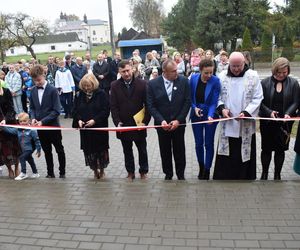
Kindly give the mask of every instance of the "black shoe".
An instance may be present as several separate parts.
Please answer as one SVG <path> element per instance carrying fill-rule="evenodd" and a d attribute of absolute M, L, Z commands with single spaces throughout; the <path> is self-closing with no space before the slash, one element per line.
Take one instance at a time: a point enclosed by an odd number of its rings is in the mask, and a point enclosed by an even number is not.
<path fill-rule="evenodd" d="M 281 176 L 280 173 L 275 173 L 274 176 L 274 180 L 281 180 Z"/>
<path fill-rule="evenodd" d="M 204 170 L 204 166 L 201 164 L 199 164 L 199 170 L 198 179 L 201 180 L 203 179 Z"/>
<path fill-rule="evenodd" d="M 185 177 L 178 177 L 178 180 L 185 180 Z"/>
<path fill-rule="evenodd" d="M 172 176 L 167 176 L 166 174 L 165 179 L 166 180 L 172 180 Z"/>
<path fill-rule="evenodd" d="M 65 113 L 64 119 L 67 119 L 68 117 L 67 113 L 66 115 Z"/>
<path fill-rule="evenodd" d="M 209 180 L 210 178 L 210 169 L 205 169 L 204 172 L 203 176 L 203 180 Z"/>
<path fill-rule="evenodd" d="M 65 174 L 60 174 L 59 178 L 65 179 L 66 178 Z"/>
<path fill-rule="evenodd" d="M 268 180 L 268 172 L 262 172 L 262 174 L 260 180 Z"/>
<path fill-rule="evenodd" d="M 55 178 L 55 175 L 49 175 L 49 174 L 44 177 L 46 178 Z"/>

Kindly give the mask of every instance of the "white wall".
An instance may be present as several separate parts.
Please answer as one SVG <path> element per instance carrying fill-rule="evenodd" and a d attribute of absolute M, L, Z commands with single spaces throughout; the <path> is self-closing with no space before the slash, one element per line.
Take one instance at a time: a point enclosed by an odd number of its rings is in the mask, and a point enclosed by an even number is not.
<path fill-rule="evenodd" d="M 96 25 L 94 26 L 88 26 L 89 35 L 90 37 L 91 43 L 105 43 L 110 42 L 110 36 L 109 25 Z M 94 36 L 94 32 L 95 30 L 95 34 Z"/>
<path fill-rule="evenodd" d="M 36 54 L 43 53 L 59 52 L 74 51 L 87 50 L 88 46 L 87 44 L 79 41 L 75 41 L 77 42 L 62 43 L 42 44 L 33 45 L 33 49 Z M 21 47 L 14 47 L 10 49 L 6 51 L 6 56 L 28 55 L 30 55 L 30 54 L 24 46 L 19 46 Z M 14 49 L 14 53 L 12 55 L 11 50 L 12 49 Z M 51 46 L 55 46 L 55 50 L 52 49 Z"/>

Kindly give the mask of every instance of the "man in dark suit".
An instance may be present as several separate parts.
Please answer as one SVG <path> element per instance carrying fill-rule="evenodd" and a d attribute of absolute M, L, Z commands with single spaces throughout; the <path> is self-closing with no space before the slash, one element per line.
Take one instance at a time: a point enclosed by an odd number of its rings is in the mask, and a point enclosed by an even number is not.
<path fill-rule="evenodd" d="M 116 52 L 114 55 L 114 59 L 110 64 L 110 77 L 112 81 L 113 81 L 117 80 L 118 70 L 118 65 L 121 60 L 121 56 L 119 52 Z"/>
<path fill-rule="evenodd" d="M 95 76 L 99 82 L 100 88 L 104 89 L 107 94 L 109 94 L 110 87 L 109 76 L 109 65 L 105 60 L 104 55 L 101 53 L 100 53 L 97 58 L 97 62 L 94 64 L 93 68 L 93 72 Z"/>
<path fill-rule="evenodd" d="M 59 122 L 59 118 L 61 107 L 59 96 L 57 91 L 55 87 L 47 83 L 45 79 L 43 67 L 41 65 L 37 65 L 32 68 L 30 72 L 35 85 L 32 90 L 30 100 L 30 107 L 32 122 L 33 125 L 38 126 L 60 126 Z M 40 139 L 42 148 L 44 152 L 47 166 L 47 174 L 46 178 L 55 178 L 54 169 L 52 150 L 52 145 L 54 145 L 58 156 L 59 166 L 60 178 L 65 178 L 65 168 L 66 162 L 64 148 L 62 144 L 62 137 L 61 130 L 38 130 L 38 134 Z"/>
<path fill-rule="evenodd" d="M 182 76 L 178 76 L 176 63 L 173 60 L 169 59 L 164 62 L 162 67 L 163 71 L 163 75 L 149 82 L 147 94 L 147 104 L 150 114 L 154 117 L 155 125 L 162 125 L 157 130 L 159 141 L 160 152 L 162 161 L 163 172 L 165 173 L 165 180 L 171 180 L 173 176 L 172 151 L 174 156 L 176 173 L 178 180 L 185 180 L 184 173 L 186 164 L 185 149 L 185 143 L 184 139 L 185 129 L 186 117 L 189 111 L 191 103 L 190 90 L 188 80 Z"/>
<path fill-rule="evenodd" d="M 47 76 L 49 74 L 51 74 L 52 78 L 55 79 L 56 71 L 58 70 L 58 66 L 54 63 L 54 57 L 50 55 L 48 58 L 48 62 L 47 66 L 48 70 Z"/>
<path fill-rule="evenodd" d="M 129 61 L 121 61 L 118 66 L 121 77 L 119 80 L 113 82 L 111 88 L 111 95 L 110 100 L 112 117 L 115 125 L 119 127 L 128 126 L 134 126 L 147 125 L 151 118 L 146 109 L 146 91 L 147 85 L 146 81 L 133 77 L 133 71 Z M 146 179 L 148 171 L 148 162 L 146 138 L 147 134 L 145 129 L 140 131 L 136 131 L 117 133 L 117 136 L 121 141 L 125 158 L 125 166 L 128 173 L 128 180 L 132 181 L 135 177 L 135 169 L 133 152 L 132 147 L 134 142 L 137 147 L 139 155 L 139 163 L 140 167 L 139 172 L 141 176 L 141 179 Z M 137 124 L 138 121 L 133 118 L 139 112 L 145 108 L 145 112 L 141 118 L 142 120 L 140 124 Z"/>

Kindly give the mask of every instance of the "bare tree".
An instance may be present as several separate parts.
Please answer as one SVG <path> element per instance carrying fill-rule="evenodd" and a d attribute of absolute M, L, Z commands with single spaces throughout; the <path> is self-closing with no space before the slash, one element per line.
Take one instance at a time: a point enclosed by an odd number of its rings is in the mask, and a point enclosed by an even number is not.
<path fill-rule="evenodd" d="M 133 26 L 137 28 L 138 30 L 142 30 L 146 32 L 148 35 L 153 36 L 159 36 L 161 32 L 161 24 L 163 20 L 165 17 L 163 5 L 163 0 L 129 0 L 130 8 L 130 17 L 133 23 Z"/>
<path fill-rule="evenodd" d="M 31 53 L 32 57 L 36 59 L 36 55 L 32 47 L 36 42 L 38 36 L 42 36 L 48 34 L 49 28 L 46 20 L 37 19 L 33 18 L 26 14 L 22 13 L 16 14 L 7 14 L 6 19 L 5 28 L 9 34 L 16 42 L 19 45 L 25 46 L 27 50 Z"/>

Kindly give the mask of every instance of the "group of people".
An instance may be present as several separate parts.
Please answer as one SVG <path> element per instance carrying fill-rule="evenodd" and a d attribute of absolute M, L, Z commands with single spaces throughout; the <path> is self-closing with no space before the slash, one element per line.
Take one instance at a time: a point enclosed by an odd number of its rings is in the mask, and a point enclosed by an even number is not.
<path fill-rule="evenodd" d="M 95 63 L 87 52 L 84 64 L 82 57 L 77 57 L 72 66 L 72 57 L 68 55 L 55 63 L 51 56 L 47 66 L 33 64 L 28 75 L 33 83 L 29 95 L 29 112 L 32 125 L 37 126 L 37 133 L 29 128 L 14 128 L 4 127 L 0 133 L 0 165 L 7 165 L 10 176 L 20 180 L 28 178 L 26 171 L 26 160 L 31 165 L 34 179 L 39 176 L 31 154 L 36 150 L 38 157 L 43 148 L 47 166 L 47 178 L 55 178 L 52 150 L 53 144 L 58 156 L 60 178 L 66 178 L 66 160 L 60 129 L 59 116 L 63 107 L 66 118 L 73 117 L 72 127 L 80 129 L 80 147 L 84 154 L 86 164 L 94 173 L 95 179 L 104 179 L 105 169 L 109 164 L 109 131 L 91 130 L 87 128 L 107 128 L 110 113 L 114 124 L 118 127 L 117 138 L 120 139 L 123 150 L 125 167 L 128 173 L 127 179 L 131 181 L 136 178 L 133 150 L 133 144 L 137 146 L 140 178 L 146 180 L 149 167 L 147 149 L 147 130 L 142 127 L 147 126 L 153 116 L 157 132 L 163 172 L 167 181 L 174 177 L 173 158 L 175 163 L 175 174 L 178 180 L 185 180 L 186 157 L 185 152 L 185 131 L 188 114 L 191 121 L 195 142 L 195 147 L 199 170 L 198 178 L 202 180 L 210 180 L 210 172 L 215 154 L 214 147 L 215 134 L 219 118 L 228 118 L 218 124 L 220 132 L 213 176 L 214 180 L 256 180 L 256 120 L 251 118 L 261 117 L 269 118 L 260 122 L 262 142 L 261 160 L 263 168 L 261 179 L 267 180 L 272 153 L 274 150 L 274 180 L 280 180 L 286 150 L 288 150 L 293 121 L 276 121 L 276 118 L 287 118 L 295 117 L 299 108 L 299 82 L 290 76 L 290 65 L 287 59 L 279 58 L 273 63 L 271 76 L 261 82 L 256 71 L 251 69 L 251 63 L 245 53 L 233 52 L 230 56 L 223 49 L 216 59 L 211 50 L 205 51 L 196 48 L 191 54 L 175 52 L 171 58 L 166 53 L 160 56 L 156 51 L 148 52 L 143 62 L 138 50 L 133 51 L 131 59 L 121 60 L 120 54 L 116 53 L 113 59 L 109 58 L 105 52 L 99 54 Z M 21 125 L 29 125 L 29 115 L 16 107 L 15 92 L 11 87 L 1 83 L 0 90 L 0 121 L 2 125 L 16 123 L 16 113 Z M 55 130 L 38 129 L 39 126 L 54 126 Z M 300 138 L 296 142 L 295 151 L 300 153 Z M 22 167 L 20 175 L 18 171 L 18 160 L 19 156 Z M 125 131 L 127 127 L 135 127 L 137 130 Z M 17 137 L 21 147 L 17 146 Z M 15 164 L 15 171 L 11 168 Z"/>

